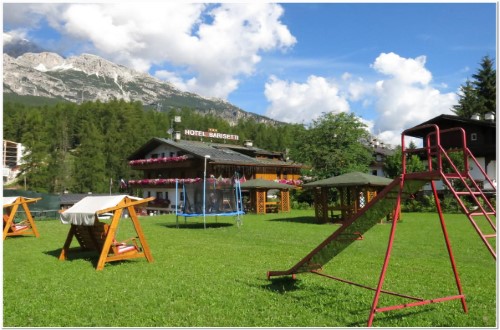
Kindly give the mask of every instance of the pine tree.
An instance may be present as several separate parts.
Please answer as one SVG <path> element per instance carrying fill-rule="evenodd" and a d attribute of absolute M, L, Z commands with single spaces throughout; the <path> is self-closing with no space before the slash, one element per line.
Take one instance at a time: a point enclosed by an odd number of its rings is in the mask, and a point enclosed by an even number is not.
<path fill-rule="evenodd" d="M 48 165 L 49 156 L 48 143 L 49 135 L 46 134 L 44 122 L 46 123 L 40 112 L 32 111 L 26 115 L 23 125 L 24 134 L 23 134 L 21 142 L 26 149 L 23 158 L 23 163 L 21 166 L 21 175 L 26 183 L 28 189 L 47 193 L 50 180 L 49 176 Z"/>
<path fill-rule="evenodd" d="M 496 114 L 496 71 L 493 67 L 493 60 L 486 56 L 484 56 L 480 64 L 481 68 L 476 72 L 478 73 L 472 75 L 473 80 L 471 81 L 468 79 L 465 84 L 460 87 L 459 98 L 458 104 L 453 107 L 452 111 L 460 117 L 469 118 L 474 114 L 479 114 L 484 120 L 484 115 L 489 112 L 492 112 Z"/>
<path fill-rule="evenodd" d="M 480 64 L 481 68 L 477 73 L 472 76 L 475 79 L 474 84 L 475 89 L 477 92 L 479 106 L 478 113 L 483 116 L 488 112 L 492 112 L 496 114 L 496 71 L 493 67 L 493 60 L 486 56 L 484 56 Z"/>
<path fill-rule="evenodd" d="M 72 192 L 79 193 L 93 192 L 98 193 L 105 193 L 109 188 L 109 179 L 105 173 L 106 160 L 104 152 L 104 138 L 102 134 L 92 122 L 88 121 L 82 123 L 82 131 L 80 139 L 81 143 L 75 151 L 76 157 L 74 164 L 73 177 L 74 181 L 73 183 Z"/>
<path fill-rule="evenodd" d="M 477 91 L 474 88 L 473 83 L 468 79 L 465 84 L 460 87 L 460 92 L 459 94 L 460 98 L 457 105 L 453 106 L 453 112 L 458 116 L 465 118 L 471 118 L 471 116 L 479 111 Z"/>

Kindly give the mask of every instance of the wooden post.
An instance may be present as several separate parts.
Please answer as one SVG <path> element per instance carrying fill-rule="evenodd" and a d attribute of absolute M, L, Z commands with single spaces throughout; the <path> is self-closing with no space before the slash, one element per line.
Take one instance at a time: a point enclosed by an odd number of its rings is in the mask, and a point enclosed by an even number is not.
<path fill-rule="evenodd" d="M 27 219 L 30 224 L 33 234 L 38 238 L 39 236 L 39 234 L 34 220 L 28 207 L 26 199 L 25 199 L 22 197 L 20 197 L 21 204 L 26 214 Z"/>
<path fill-rule="evenodd" d="M 152 255 L 148 244 L 139 222 L 135 209 L 132 205 L 128 207 L 129 214 L 133 223 L 141 244 L 143 251 L 148 262 L 153 262 L 154 260 Z"/>
<path fill-rule="evenodd" d="M 67 236 L 66 240 L 64 244 L 61 252 L 59 258 L 59 260 L 66 260 L 66 256 L 69 248 L 71 244 L 72 240 L 74 236 L 75 230 L 75 225 L 72 224 Z"/>

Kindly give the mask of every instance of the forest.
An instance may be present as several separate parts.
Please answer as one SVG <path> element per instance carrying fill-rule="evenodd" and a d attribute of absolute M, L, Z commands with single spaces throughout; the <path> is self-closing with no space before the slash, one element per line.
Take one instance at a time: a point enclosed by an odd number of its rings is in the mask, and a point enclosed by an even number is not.
<path fill-rule="evenodd" d="M 175 129 L 182 132 L 184 128 L 200 130 L 216 129 L 220 132 L 239 135 L 239 141 L 252 140 L 258 148 L 275 151 L 283 151 L 292 145 L 294 136 L 305 128 L 301 125 L 286 124 L 273 126 L 259 123 L 252 119 L 241 120 L 236 126 L 230 126 L 224 119 L 209 115 L 203 115 L 191 109 L 181 109 L 177 111 L 159 112 L 153 109 L 145 109 L 140 102 L 126 102 L 121 99 L 105 103 L 99 102 L 87 102 L 80 104 L 62 102 L 52 105 L 35 106 L 14 102 L 4 102 L 4 139 L 21 143 L 27 150 L 22 167 L 21 182 L 26 182 L 26 189 L 40 192 L 59 193 L 66 191 L 76 193 L 92 191 L 96 193 L 109 192 L 110 181 L 114 181 L 113 190 L 120 189 L 117 185 L 120 179 L 127 180 L 140 177 L 140 172 L 131 170 L 126 159 L 134 151 L 153 137 L 170 138 L 168 131 L 174 116 L 181 116 L 181 123 L 175 123 Z M 182 139 L 194 139 L 184 135 Z"/>

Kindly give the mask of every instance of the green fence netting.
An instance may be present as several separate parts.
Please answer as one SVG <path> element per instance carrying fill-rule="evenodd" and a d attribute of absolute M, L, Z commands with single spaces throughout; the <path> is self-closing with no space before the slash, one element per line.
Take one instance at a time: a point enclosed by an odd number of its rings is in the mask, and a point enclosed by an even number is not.
<path fill-rule="evenodd" d="M 3 189 L 3 196 L 10 197 L 16 196 L 20 196 L 28 198 L 43 198 L 37 202 L 29 205 L 30 211 L 33 217 L 40 219 L 53 219 L 58 218 L 58 212 L 60 208 L 60 196 L 58 195 L 43 193 L 36 192 L 23 190 L 19 190 Z M 19 210 L 20 216 L 24 213 L 22 210 Z"/>

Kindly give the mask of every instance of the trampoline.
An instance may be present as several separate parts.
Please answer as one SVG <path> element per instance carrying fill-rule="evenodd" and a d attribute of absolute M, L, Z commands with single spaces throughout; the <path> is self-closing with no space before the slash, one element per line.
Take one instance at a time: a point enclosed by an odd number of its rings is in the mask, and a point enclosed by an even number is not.
<path fill-rule="evenodd" d="M 177 179 L 175 185 L 175 205 L 177 205 L 175 213 L 176 215 L 176 226 L 179 227 L 179 217 L 183 217 L 186 224 L 187 218 L 194 217 L 203 217 L 203 224 L 206 229 L 206 217 L 215 217 L 217 223 L 218 216 L 234 216 L 237 226 L 242 226 L 243 206 L 239 173 L 235 173 L 232 178 L 216 178 L 212 176 L 201 181 L 195 182 L 187 180 Z"/>

